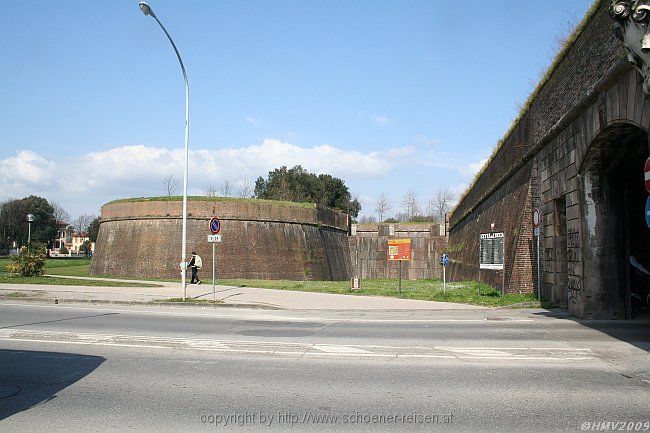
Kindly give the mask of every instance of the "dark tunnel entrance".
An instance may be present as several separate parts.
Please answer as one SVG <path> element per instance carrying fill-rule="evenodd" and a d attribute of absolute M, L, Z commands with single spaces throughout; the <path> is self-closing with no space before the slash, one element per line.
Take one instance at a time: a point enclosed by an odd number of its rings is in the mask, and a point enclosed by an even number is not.
<path fill-rule="evenodd" d="M 586 226 L 592 224 L 594 235 L 584 243 L 585 269 L 585 280 L 590 281 L 590 274 L 600 274 L 600 290 L 593 290 L 592 311 L 597 314 L 600 310 L 606 318 L 631 318 L 650 313 L 649 299 L 650 287 L 650 230 L 646 225 L 645 206 L 648 195 L 644 185 L 644 165 L 648 155 L 648 135 L 638 127 L 620 126 L 609 130 L 593 145 L 584 176 L 590 179 L 585 184 L 585 194 L 595 210 L 595 217 L 589 215 L 589 203 L 583 208 L 588 212 L 584 217 Z"/>

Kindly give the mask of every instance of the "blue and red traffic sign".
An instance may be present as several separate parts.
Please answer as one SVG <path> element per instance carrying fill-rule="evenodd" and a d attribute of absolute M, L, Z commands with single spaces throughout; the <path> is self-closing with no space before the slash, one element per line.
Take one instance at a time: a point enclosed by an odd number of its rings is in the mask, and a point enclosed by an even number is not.
<path fill-rule="evenodd" d="M 209 226 L 211 233 L 216 235 L 220 232 L 221 226 L 220 221 L 217 217 L 213 217 L 210 221 Z"/>
<path fill-rule="evenodd" d="M 645 164 L 644 169 L 644 181 L 645 187 L 648 193 L 650 193 L 650 157 L 648 157 Z"/>

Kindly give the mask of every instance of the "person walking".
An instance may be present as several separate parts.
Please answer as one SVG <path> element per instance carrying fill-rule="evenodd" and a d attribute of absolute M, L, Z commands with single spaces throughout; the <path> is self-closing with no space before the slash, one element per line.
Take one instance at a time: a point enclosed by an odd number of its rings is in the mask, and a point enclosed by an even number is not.
<path fill-rule="evenodd" d="M 198 271 L 202 266 L 202 261 L 201 257 L 196 254 L 196 251 L 191 253 L 192 256 L 188 266 L 190 267 L 192 273 L 191 280 L 190 284 L 200 284 L 201 282 L 198 277 Z"/>

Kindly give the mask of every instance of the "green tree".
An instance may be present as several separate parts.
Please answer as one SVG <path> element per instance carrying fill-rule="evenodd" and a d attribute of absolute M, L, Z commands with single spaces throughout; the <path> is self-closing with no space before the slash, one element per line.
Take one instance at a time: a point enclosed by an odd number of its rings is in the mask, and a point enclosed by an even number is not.
<path fill-rule="evenodd" d="M 10 263 L 6 266 L 9 273 L 16 274 L 26 277 L 42 275 L 45 264 L 46 256 L 46 249 L 45 245 L 37 245 L 30 249 L 23 247 L 21 248 L 18 256 L 13 256 Z"/>
<path fill-rule="evenodd" d="M 88 229 L 88 236 L 90 241 L 93 242 L 97 242 L 98 233 L 99 233 L 100 218 L 98 217 L 97 217 L 89 224 Z"/>
<path fill-rule="evenodd" d="M 31 224 L 31 239 L 32 243 L 48 244 L 56 236 L 56 221 L 54 215 L 54 208 L 50 205 L 46 199 L 32 195 L 22 199 L 5 201 L 0 208 L 0 223 L 5 241 L 16 241 L 21 245 L 26 245 L 28 240 L 28 227 L 27 214 L 34 214 L 34 220 Z"/>
<path fill-rule="evenodd" d="M 89 240 L 87 240 L 83 242 L 79 249 L 79 252 L 83 253 L 85 256 L 89 256 L 91 251 L 91 241 Z"/>
<path fill-rule="evenodd" d="M 353 218 L 357 216 L 361 208 L 359 201 L 352 197 L 344 181 L 328 174 L 317 175 L 310 173 L 299 165 L 289 169 L 284 166 L 269 172 L 267 179 L 259 177 L 255 183 L 255 196 L 262 199 L 281 200 L 300 202 L 310 202 L 337 209 L 350 213 Z"/>

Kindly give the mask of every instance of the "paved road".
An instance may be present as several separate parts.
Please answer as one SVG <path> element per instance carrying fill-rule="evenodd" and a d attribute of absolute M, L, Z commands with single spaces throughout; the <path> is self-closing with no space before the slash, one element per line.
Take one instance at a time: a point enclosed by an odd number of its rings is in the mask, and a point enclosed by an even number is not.
<path fill-rule="evenodd" d="M 0 419 L 0 431 L 207 431 L 211 430 L 276 431 L 580 431 L 585 422 L 650 422 L 650 321 L 578 322 L 537 311 L 482 310 L 390 312 L 371 311 L 307 312 L 127 307 L 121 308 L 30 305 L 0 303 Z"/>

